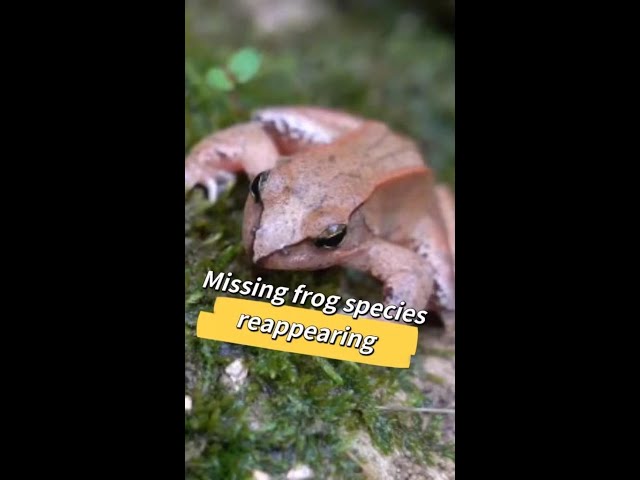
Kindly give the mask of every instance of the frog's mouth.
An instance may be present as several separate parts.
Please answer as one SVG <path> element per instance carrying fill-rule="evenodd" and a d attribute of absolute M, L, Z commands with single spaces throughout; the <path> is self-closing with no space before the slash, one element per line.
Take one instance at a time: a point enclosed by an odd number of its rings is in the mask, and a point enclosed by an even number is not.
<path fill-rule="evenodd" d="M 312 271 L 324 268 L 323 262 L 318 256 L 310 247 L 310 242 L 304 241 L 296 245 L 285 247 L 258 258 L 254 258 L 254 263 L 260 267 L 271 270 L 283 270 Z M 331 266 L 332 262 L 327 259 L 326 267 Z"/>
<path fill-rule="evenodd" d="M 315 245 L 313 240 L 307 238 L 293 245 L 285 247 L 258 258 L 254 254 L 254 263 L 260 267 L 271 270 L 317 271 L 332 267 L 338 264 L 346 262 L 347 258 L 354 253 L 354 249 L 342 249 L 332 250 L 319 248 Z"/>
<path fill-rule="evenodd" d="M 286 248 L 280 251 L 273 252 L 265 256 L 258 258 L 254 257 L 253 261 L 259 267 L 271 270 L 286 270 L 290 268 L 288 262 L 292 261 L 290 257 L 290 248 Z"/>
<path fill-rule="evenodd" d="M 301 270 L 305 269 L 305 263 L 309 263 L 309 253 L 304 245 L 304 240 L 296 245 L 284 247 L 276 250 L 264 252 L 261 256 L 260 251 L 256 252 L 255 250 L 252 252 L 253 262 L 260 267 L 272 270 L 287 270 L 292 269 Z"/>

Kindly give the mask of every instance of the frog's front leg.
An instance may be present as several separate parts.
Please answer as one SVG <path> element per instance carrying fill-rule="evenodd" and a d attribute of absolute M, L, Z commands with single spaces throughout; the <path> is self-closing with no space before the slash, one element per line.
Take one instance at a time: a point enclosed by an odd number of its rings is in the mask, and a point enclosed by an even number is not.
<path fill-rule="evenodd" d="M 381 239 L 373 239 L 363 246 L 359 253 L 349 259 L 347 265 L 352 268 L 369 272 L 384 284 L 384 304 L 399 307 L 411 308 L 417 311 L 424 310 L 427 306 L 433 292 L 434 284 L 433 274 L 430 266 L 420 255 L 408 249 Z"/>
<path fill-rule="evenodd" d="M 236 179 L 236 172 L 245 171 L 251 179 L 262 171 L 272 168 L 278 159 L 279 152 L 271 137 L 263 128 L 260 122 L 249 122 L 236 125 L 214 133 L 206 137 L 194 146 L 185 160 L 185 189 L 189 190 L 197 186 L 203 188 L 209 200 L 214 203 L 222 192 L 232 187 Z"/>

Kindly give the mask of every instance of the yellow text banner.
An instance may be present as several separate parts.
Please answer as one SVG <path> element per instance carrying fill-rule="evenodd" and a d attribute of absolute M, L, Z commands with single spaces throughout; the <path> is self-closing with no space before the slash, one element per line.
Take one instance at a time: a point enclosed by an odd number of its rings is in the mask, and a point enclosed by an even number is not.
<path fill-rule="evenodd" d="M 268 349 L 395 368 L 408 368 L 417 348 L 418 328 L 407 324 L 363 318 L 355 320 L 350 316 L 342 314 L 326 315 L 321 311 L 289 306 L 277 307 L 265 302 L 225 297 L 217 297 L 213 312 L 201 311 L 198 318 L 196 335 L 201 338 Z"/>

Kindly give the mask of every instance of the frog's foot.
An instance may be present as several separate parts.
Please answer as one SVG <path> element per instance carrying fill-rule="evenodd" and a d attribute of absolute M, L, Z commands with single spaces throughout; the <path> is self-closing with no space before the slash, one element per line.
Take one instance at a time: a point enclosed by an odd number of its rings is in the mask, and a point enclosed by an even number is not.
<path fill-rule="evenodd" d="M 434 283 L 430 277 L 422 275 L 417 272 L 402 271 L 393 274 L 385 280 L 384 289 L 384 301 L 385 305 L 393 305 L 399 308 L 408 309 L 413 309 L 417 312 L 426 309 L 433 290 Z"/>
<path fill-rule="evenodd" d="M 199 178 L 193 179 L 189 176 L 189 173 L 185 172 L 185 190 L 201 190 L 203 194 L 211 203 L 215 203 L 223 193 L 233 188 L 236 182 L 236 175 L 231 172 L 223 170 L 219 170 L 214 172 L 210 172 L 206 175 Z"/>
<path fill-rule="evenodd" d="M 253 113 L 252 119 L 261 123 L 269 134 L 273 137 L 282 154 L 292 154 L 314 145 L 327 144 L 334 142 L 341 136 L 358 128 L 364 124 L 362 119 L 344 112 L 316 107 L 290 106 L 270 107 L 258 110 Z"/>
<path fill-rule="evenodd" d="M 261 124 L 257 122 L 250 122 L 231 127 L 217 132 L 204 138 L 192 148 L 185 161 L 185 189 L 202 188 L 210 202 L 215 202 L 221 194 L 235 186 L 237 172 L 246 172 L 251 179 L 259 173 L 274 166 L 279 154 L 273 140 L 265 131 Z"/>
<path fill-rule="evenodd" d="M 387 306 L 391 305 L 406 310 L 411 308 L 417 312 L 426 309 L 434 290 L 434 280 L 428 263 L 416 253 L 409 249 L 382 240 L 376 239 L 363 246 L 362 254 L 354 255 L 349 261 L 349 266 L 359 269 L 368 271 L 383 283 L 384 297 L 383 303 Z"/>

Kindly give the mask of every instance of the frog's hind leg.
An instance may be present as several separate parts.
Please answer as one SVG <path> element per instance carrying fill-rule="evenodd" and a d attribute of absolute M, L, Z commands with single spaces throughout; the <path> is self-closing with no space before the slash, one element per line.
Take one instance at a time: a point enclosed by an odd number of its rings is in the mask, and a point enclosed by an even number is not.
<path fill-rule="evenodd" d="M 249 122 L 230 127 L 207 136 L 194 146 L 189 153 L 185 161 L 185 189 L 190 190 L 196 187 L 203 188 L 210 202 L 215 202 L 221 193 L 231 188 L 234 184 L 237 172 L 246 172 L 251 179 L 261 172 L 274 166 L 279 156 L 279 152 L 271 137 L 259 122 Z"/>
<path fill-rule="evenodd" d="M 318 107 L 298 106 L 282 106 L 261 109 L 254 112 L 252 119 L 262 123 L 265 128 L 273 137 L 281 153 L 288 155 L 298 152 L 315 145 L 332 143 L 343 135 L 359 128 L 364 124 L 364 119 L 352 115 L 345 112 Z"/>
<path fill-rule="evenodd" d="M 453 281 L 455 281 L 455 200 L 454 195 L 448 185 L 440 184 L 435 186 L 435 195 L 444 225 L 451 257 L 451 266 Z M 431 325 L 438 328 L 447 328 L 455 322 L 454 311 L 443 311 L 437 308 L 432 310 Z"/>
<path fill-rule="evenodd" d="M 438 203 L 446 228 L 448 241 L 451 254 L 455 262 L 455 199 L 453 193 L 448 185 L 442 184 L 437 185 L 435 190 Z"/>

